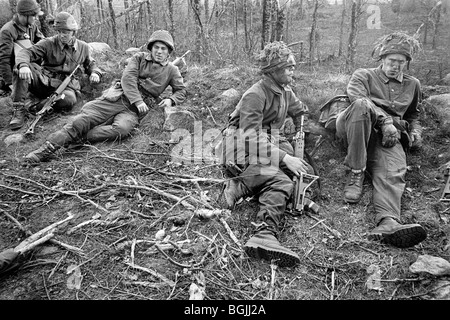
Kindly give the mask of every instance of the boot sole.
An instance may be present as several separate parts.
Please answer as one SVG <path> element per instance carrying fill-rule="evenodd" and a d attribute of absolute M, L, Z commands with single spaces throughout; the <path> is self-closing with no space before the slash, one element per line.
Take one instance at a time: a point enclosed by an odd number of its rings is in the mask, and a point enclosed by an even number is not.
<path fill-rule="evenodd" d="M 299 263 L 300 261 L 298 257 L 289 254 L 285 252 L 259 246 L 245 246 L 244 249 L 248 256 L 258 259 L 262 259 L 266 260 L 270 262 L 274 261 L 274 263 L 281 267 L 292 267 Z"/>
<path fill-rule="evenodd" d="M 427 236 L 425 230 L 420 226 L 414 226 L 409 228 L 400 229 L 389 234 L 388 233 L 380 234 L 369 234 L 368 239 L 374 241 L 378 241 L 392 245 L 399 248 L 405 248 L 412 247 L 425 240 Z"/>

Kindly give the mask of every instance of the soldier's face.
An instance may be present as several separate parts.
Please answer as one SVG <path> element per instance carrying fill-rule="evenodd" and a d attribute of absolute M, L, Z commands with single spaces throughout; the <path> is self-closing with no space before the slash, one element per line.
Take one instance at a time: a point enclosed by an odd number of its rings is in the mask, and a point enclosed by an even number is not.
<path fill-rule="evenodd" d="M 293 75 L 295 68 L 296 63 L 293 55 L 290 55 L 286 62 L 287 62 L 287 66 L 276 70 L 271 73 L 274 80 L 281 85 L 286 85 L 291 83 L 293 79 Z"/>
<path fill-rule="evenodd" d="M 73 37 L 75 32 L 70 30 L 58 30 L 58 36 L 60 40 L 63 44 L 66 44 L 70 42 L 70 41 Z"/>
<path fill-rule="evenodd" d="M 168 58 L 169 54 L 169 50 L 167 46 L 162 42 L 158 42 L 158 41 L 154 43 L 152 47 L 151 52 L 153 58 L 156 62 L 161 63 L 165 61 Z"/>
<path fill-rule="evenodd" d="M 18 15 L 18 19 L 21 25 L 25 26 L 29 26 L 33 25 L 38 18 L 38 15 L 32 16 L 27 16 L 19 14 Z"/>
<path fill-rule="evenodd" d="M 401 54 L 390 54 L 385 56 L 382 60 L 382 69 L 388 78 L 396 78 L 403 70 L 406 64 L 407 60 L 405 55 Z"/>

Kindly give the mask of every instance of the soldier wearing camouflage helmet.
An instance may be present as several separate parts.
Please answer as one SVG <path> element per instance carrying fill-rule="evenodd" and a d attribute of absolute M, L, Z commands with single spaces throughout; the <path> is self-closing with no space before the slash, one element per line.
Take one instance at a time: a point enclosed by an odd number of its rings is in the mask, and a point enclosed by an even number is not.
<path fill-rule="evenodd" d="M 178 68 L 169 61 L 169 55 L 174 48 L 172 36 L 166 30 L 160 30 L 153 33 L 149 39 L 147 47 L 150 52 L 138 52 L 129 60 L 120 80 L 115 80 L 110 88 L 104 91 L 101 97 L 87 103 L 83 106 L 81 113 L 77 115 L 61 129 L 49 135 L 41 147 L 25 156 L 23 162 L 29 164 L 37 164 L 43 161 L 48 161 L 58 149 L 80 141 L 96 142 L 121 140 L 129 136 L 132 131 L 138 126 L 140 121 L 149 111 L 150 107 L 169 107 L 181 104 L 185 100 L 186 94 L 185 84 Z M 158 98 L 169 85 L 172 89 L 171 94 L 165 99 Z"/>
<path fill-rule="evenodd" d="M 230 117 L 227 128 L 224 132 L 224 138 L 216 149 L 222 162 L 230 173 L 234 171 L 234 178 L 227 181 L 224 193 L 228 208 L 233 209 L 237 200 L 243 197 L 254 195 L 258 196 L 259 208 L 256 218 L 254 234 L 244 245 L 244 249 L 249 256 L 260 259 L 273 260 L 282 267 L 291 267 L 299 263 L 300 259 L 297 253 L 281 245 L 278 239 L 280 234 L 280 227 L 285 214 L 286 206 L 290 199 L 294 188 L 293 177 L 304 173 L 313 174 L 313 168 L 303 160 L 294 156 L 293 146 L 287 141 L 283 129 L 287 115 L 292 117 L 297 128 L 301 126 L 301 117 L 308 113 L 308 107 L 298 99 L 290 86 L 296 64 L 293 52 L 284 42 L 273 42 L 266 45 L 258 57 L 262 79 L 245 92 Z M 235 139 L 249 142 L 234 144 Z"/>
<path fill-rule="evenodd" d="M 15 63 L 15 56 L 22 47 L 19 45 L 15 45 L 15 43 L 19 43 L 23 46 L 28 47 L 44 38 L 36 22 L 38 16 L 43 14 L 38 3 L 34 0 L 19 0 L 16 7 L 16 14 L 13 16 L 12 20 L 3 25 L 0 31 L 0 90 L 2 95 L 10 94 L 12 85 L 13 75 L 13 71 Z"/>
<path fill-rule="evenodd" d="M 19 73 L 13 77 L 14 85 L 12 95 L 13 105 L 15 109 L 14 115 L 10 123 L 10 128 L 14 130 L 21 128 L 30 109 L 41 100 L 46 98 L 57 89 L 61 82 L 80 64 L 88 76 L 91 83 L 99 83 L 102 73 L 91 56 L 90 49 L 87 43 L 77 39 L 75 35 L 78 25 L 73 16 L 66 12 L 59 12 L 55 18 L 55 28 L 59 34 L 42 40 L 28 50 L 23 50 L 17 55 L 16 64 Z M 70 110 L 77 101 L 76 92 L 81 89 L 80 84 L 76 77 L 74 77 L 63 92 L 64 98 L 57 101 L 53 107 L 55 111 Z M 30 92 L 36 99 L 31 99 Z M 40 107 L 36 107 L 34 111 L 38 111 Z"/>
<path fill-rule="evenodd" d="M 336 121 L 336 135 L 345 142 L 347 154 L 344 163 L 350 170 L 344 190 L 344 201 L 351 204 L 359 202 L 363 194 L 363 184 L 366 170 L 370 174 L 373 187 L 373 200 L 376 227 L 368 233 L 368 239 L 379 241 L 401 248 L 411 247 L 426 239 L 426 230 L 418 223 L 403 224 L 400 222 L 401 200 L 406 184 L 406 154 L 409 149 L 420 147 L 422 130 L 419 119 L 420 113 L 421 89 L 419 80 L 405 72 L 415 53 L 422 47 L 416 39 L 404 33 L 395 32 L 379 39 L 371 55 L 382 62 L 377 68 L 361 68 L 354 72 L 347 86 L 347 94 L 351 103 L 349 107 L 340 113 Z"/>

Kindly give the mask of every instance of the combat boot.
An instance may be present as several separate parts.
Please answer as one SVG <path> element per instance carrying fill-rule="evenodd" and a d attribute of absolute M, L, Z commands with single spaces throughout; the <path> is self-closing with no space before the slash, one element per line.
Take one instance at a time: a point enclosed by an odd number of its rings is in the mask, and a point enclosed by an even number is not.
<path fill-rule="evenodd" d="M 13 107 L 14 109 L 12 118 L 9 124 L 10 129 L 13 130 L 17 130 L 21 128 L 24 124 L 26 116 L 27 113 L 23 102 L 13 102 Z"/>
<path fill-rule="evenodd" d="M 299 263 L 300 259 L 298 255 L 294 252 L 282 246 L 277 239 L 272 231 L 265 229 L 256 232 L 246 243 L 243 248 L 247 255 L 253 258 L 266 260 L 270 262 L 273 260 L 278 266 L 283 267 L 292 267 Z"/>
<path fill-rule="evenodd" d="M 363 184 L 365 175 L 364 174 L 364 170 L 351 170 L 351 171 L 348 177 L 347 183 L 344 189 L 344 201 L 348 203 L 358 203 L 360 200 L 362 196 L 363 190 Z"/>
<path fill-rule="evenodd" d="M 231 179 L 226 182 L 224 192 L 224 196 L 227 203 L 228 210 L 229 209 L 233 209 L 233 208 L 235 204 L 240 198 L 244 197 L 249 194 L 247 187 L 238 179 Z"/>
<path fill-rule="evenodd" d="M 37 164 L 41 162 L 47 161 L 54 156 L 56 152 L 60 147 L 56 145 L 54 145 L 48 141 L 46 141 L 42 146 L 26 155 L 23 159 L 23 164 Z"/>
<path fill-rule="evenodd" d="M 403 225 L 398 222 L 393 218 L 387 217 L 388 218 L 383 218 L 376 228 L 373 229 L 368 235 L 368 240 L 378 241 L 392 245 L 399 248 L 404 248 L 411 247 L 421 242 L 426 239 L 427 235 L 425 229 L 421 225 L 417 224 L 407 224 Z"/>

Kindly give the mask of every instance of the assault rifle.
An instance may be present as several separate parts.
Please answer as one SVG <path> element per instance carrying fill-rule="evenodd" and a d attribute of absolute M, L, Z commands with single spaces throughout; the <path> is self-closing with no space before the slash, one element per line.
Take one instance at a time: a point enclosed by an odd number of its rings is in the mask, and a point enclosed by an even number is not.
<path fill-rule="evenodd" d="M 440 200 L 442 202 L 449 202 L 450 200 L 450 163 L 446 166 L 445 170 L 444 177 L 446 177 L 446 183 L 444 188 L 443 193 Z"/>
<path fill-rule="evenodd" d="M 53 111 L 53 105 L 58 101 L 56 100 L 64 99 L 64 95 L 63 92 L 66 88 L 70 82 L 73 76 L 80 66 L 80 64 L 78 64 L 71 74 L 68 75 L 59 86 L 47 99 L 41 110 L 38 111 L 35 118 L 24 135 L 29 135 L 34 134 L 34 129 L 36 125 L 42 117 L 46 114 L 51 114 Z"/>
<path fill-rule="evenodd" d="M 294 190 L 292 208 L 293 213 L 298 214 L 302 214 L 304 209 L 313 211 L 316 215 L 319 211 L 319 206 L 314 202 L 310 199 L 306 198 L 306 191 L 315 181 L 319 179 L 318 176 L 305 173 L 300 173 L 300 177 L 294 176 Z M 300 129 L 293 138 L 294 142 L 294 156 L 303 160 L 305 151 L 304 149 L 305 145 L 305 134 L 303 130 L 304 117 L 302 114 L 301 119 Z"/>

